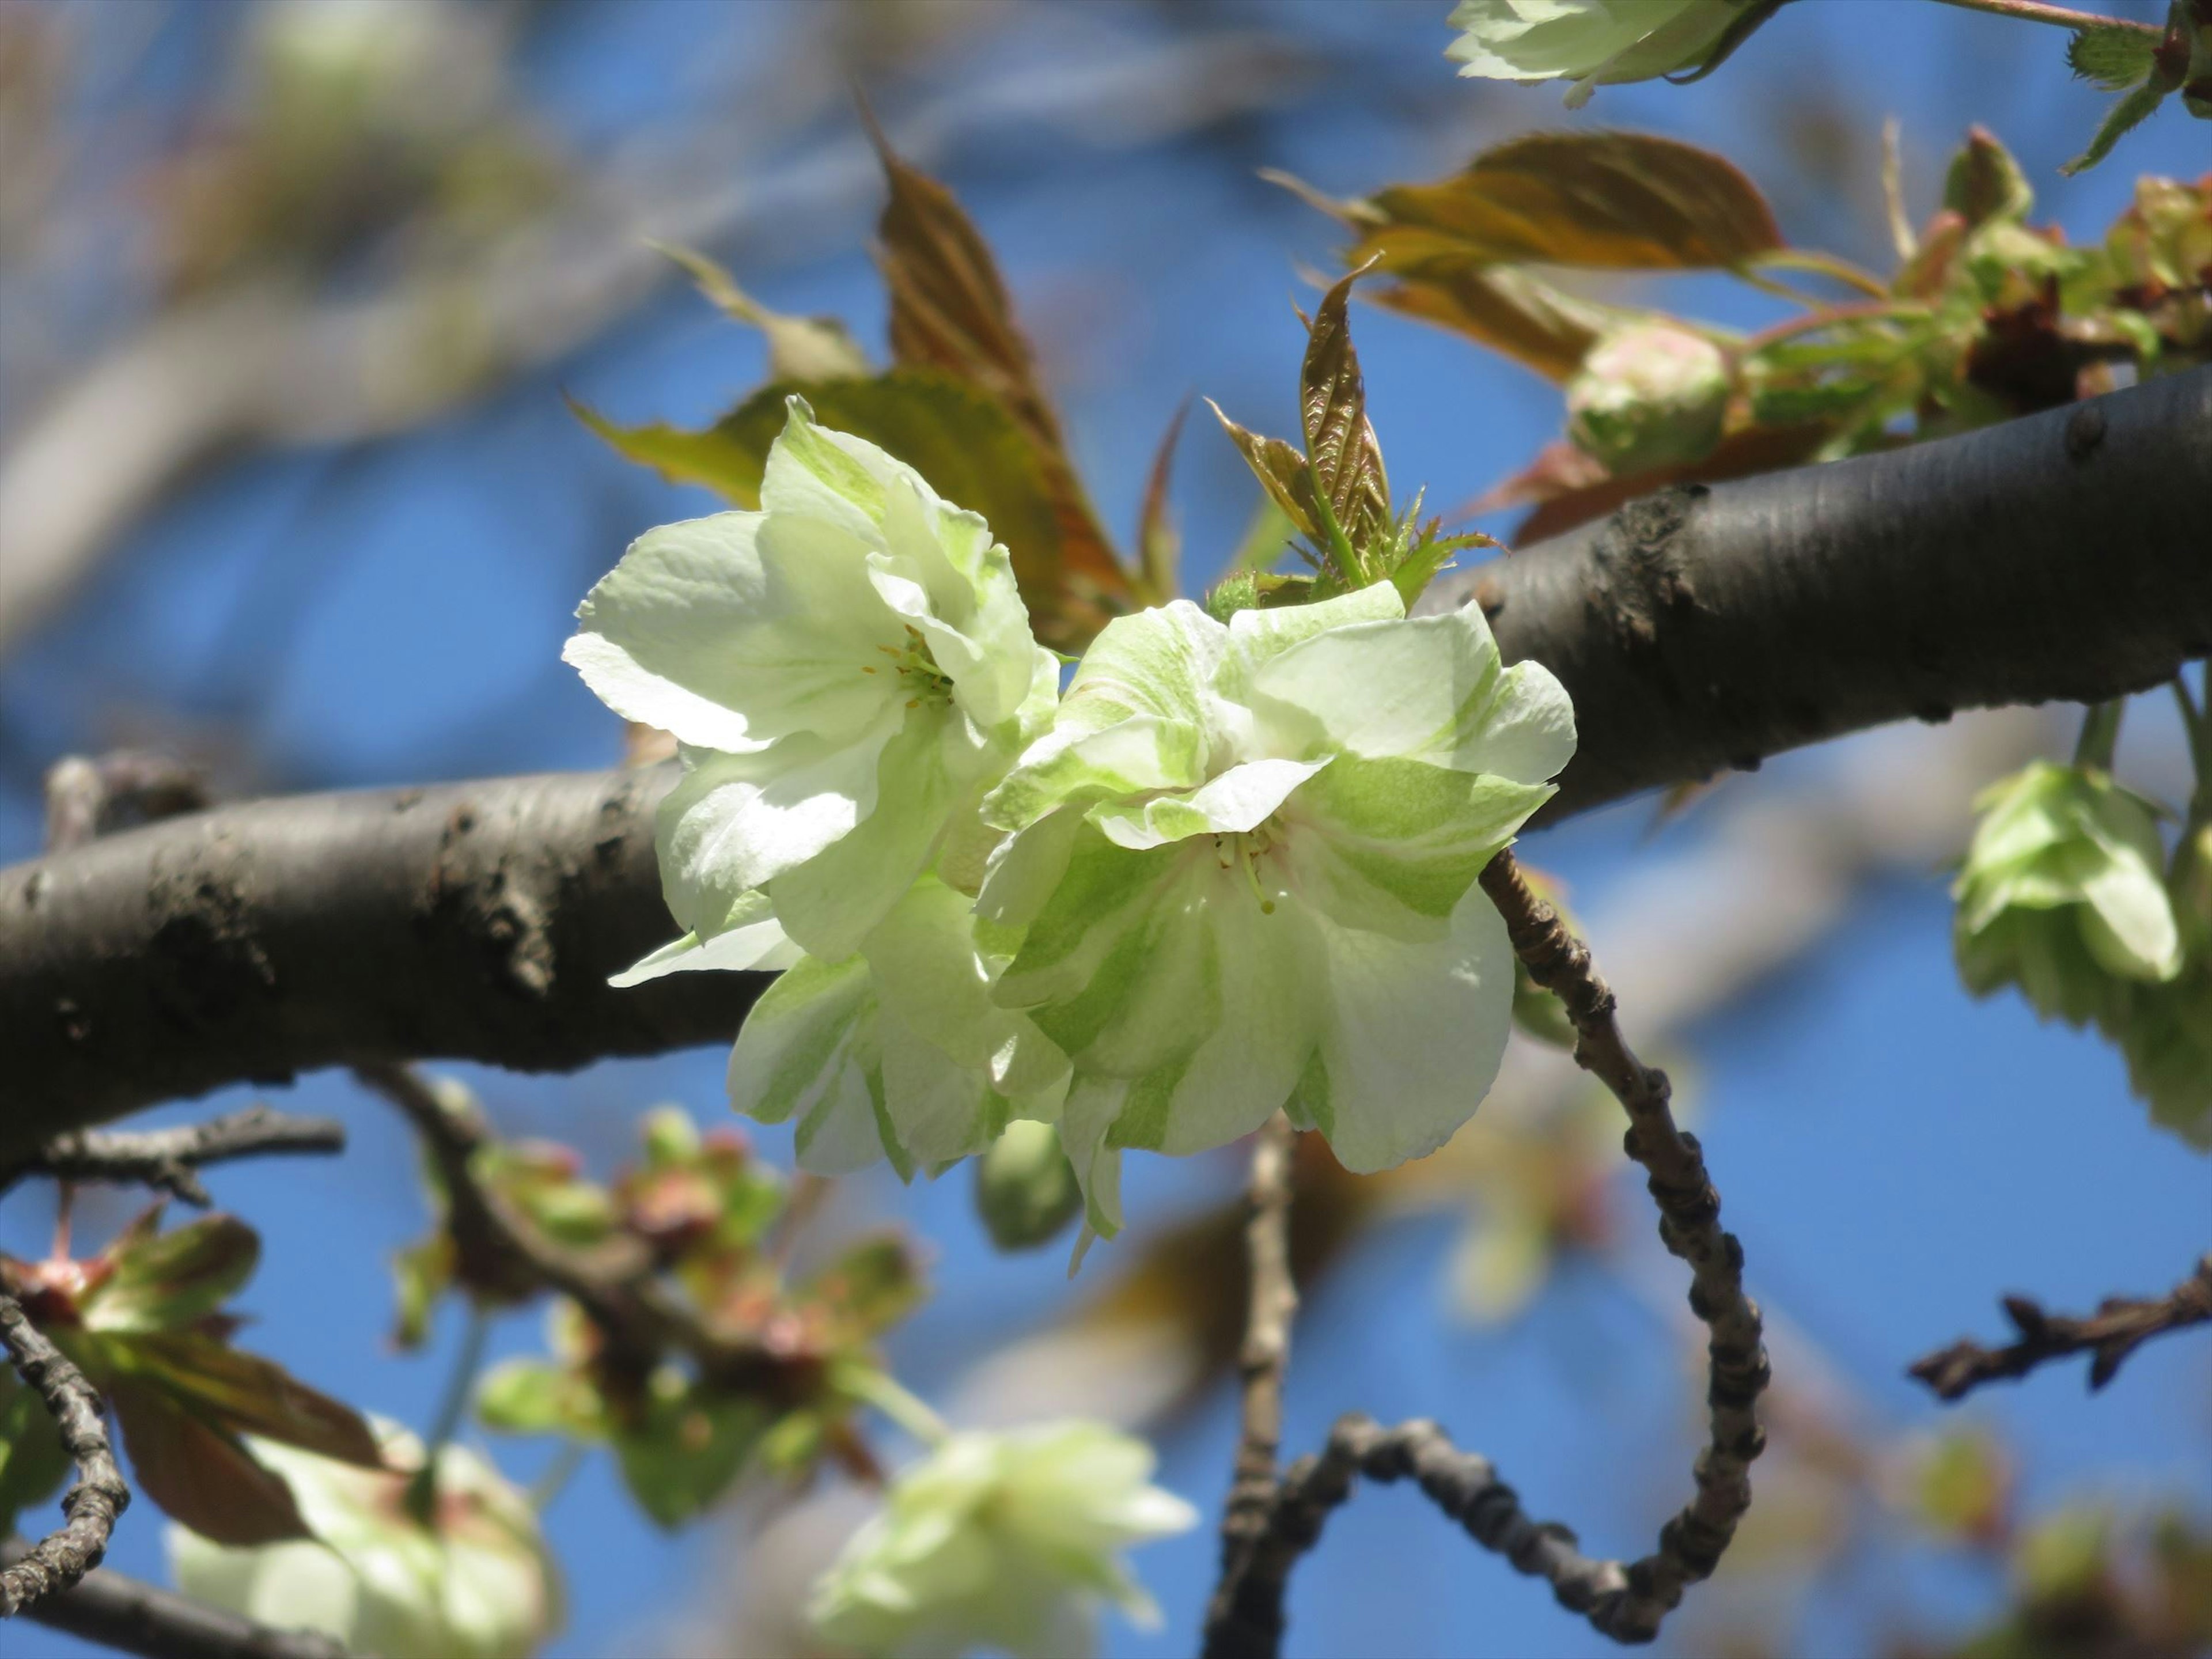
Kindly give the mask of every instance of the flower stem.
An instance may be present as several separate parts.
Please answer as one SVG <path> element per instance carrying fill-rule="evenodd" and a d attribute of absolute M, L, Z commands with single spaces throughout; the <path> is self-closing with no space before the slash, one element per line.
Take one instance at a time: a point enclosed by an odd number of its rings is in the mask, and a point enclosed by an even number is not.
<path fill-rule="evenodd" d="M 542 1513 L 558 1498 L 582 1462 L 586 1449 L 582 1442 L 574 1439 L 564 1441 L 545 1469 L 528 1490 L 527 1499 L 533 1510 Z"/>
<path fill-rule="evenodd" d="M 1761 257 L 1760 265 L 1777 269 L 1793 270 L 1826 276 L 1876 299 L 1887 299 L 1891 290 L 1881 279 L 1844 258 L 1813 249 L 1777 249 Z"/>
<path fill-rule="evenodd" d="M 2112 767 L 2125 699 L 2122 698 L 2088 705 L 2074 756 L 2075 767 L 2090 767 L 2109 773 Z"/>
<path fill-rule="evenodd" d="M 2127 30 L 2161 39 L 2165 31 L 2152 25 L 2081 11 L 2037 0 L 1939 0 L 1939 3 L 1988 14 L 2078 30 L 2090 28 Z"/>
<path fill-rule="evenodd" d="M 831 1374 L 832 1388 L 854 1400 L 870 1405 L 920 1443 L 933 1447 L 941 1443 L 951 1433 L 949 1427 L 930 1407 L 883 1371 L 865 1364 L 849 1363 L 837 1366 Z"/>
<path fill-rule="evenodd" d="M 461 1344 L 434 1419 L 427 1435 L 422 1465 L 410 1480 L 404 1498 L 408 1510 L 421 1524 L 430 1525 L 434 1513 L 439 1458 L 459 1429 L 483 1363 L 490 1322 L 484 1310 L 471 1300 Z"/>

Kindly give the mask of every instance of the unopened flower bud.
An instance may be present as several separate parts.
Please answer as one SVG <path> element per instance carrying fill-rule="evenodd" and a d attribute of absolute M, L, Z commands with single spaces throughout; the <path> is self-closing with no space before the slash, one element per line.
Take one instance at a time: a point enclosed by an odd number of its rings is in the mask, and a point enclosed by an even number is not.
<path fill-rule="evenodd" d="M 1041 1247 L 1060 1233 L 1073 1218 L 1081 1204 L 1081 1192 L 1054 1125 L 1019 1120 L 1012 1122 L 975 1164 L 975 1194 L 977 1210 L 997 1248 L 1006 1252 Z"/>
<path fill-rule="evenodd" d="M 1570 439 L 1617 475 L 1635 473 L 1705 456 L 1721 437 L 1730 388 L 1729 368 L 1722 350 L 1704 337 L 1668 325 L 1632 325 L 1606 337 L 1590 350 L 1567 390 Z"/>

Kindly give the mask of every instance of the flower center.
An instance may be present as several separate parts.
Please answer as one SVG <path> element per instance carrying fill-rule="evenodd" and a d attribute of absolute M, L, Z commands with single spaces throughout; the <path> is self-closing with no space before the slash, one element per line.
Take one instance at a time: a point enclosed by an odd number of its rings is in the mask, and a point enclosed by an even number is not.
<path fill-rule="evenodd" d="M 1277 905 L 1261 884 L 1258 864 L 1271 853 L 1284 837 L 1285 829 L 1279 817 L 1273 815 L 1246 832 L 1215 834 L 1212 838 L 1217 859 L 1223 870 L 1240 869 L 1262 914 L 1273 915 Z"/>
<path fill-rule="evenodd" d="M 927 641 L 911 623 L 905 625 L 906 641 L 903 646 L 878 646 L 876 650 L 890 658 L 892 670 L 899 682 L 899 688 L 907 693 L 906 708 L 914 708 L 927 702 L 935 705 L 950 702 L 953 684 L 936 663 Z M 880 665 L 866 665 L 860 672 L 872 675 L 880 672 Z"/>

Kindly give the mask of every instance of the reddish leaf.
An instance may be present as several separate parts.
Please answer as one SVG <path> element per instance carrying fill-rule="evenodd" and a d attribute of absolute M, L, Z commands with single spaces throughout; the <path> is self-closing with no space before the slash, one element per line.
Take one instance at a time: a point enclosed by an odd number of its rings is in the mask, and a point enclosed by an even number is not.
<path fill-rule="evenodd" d="M 1320 535 L 1320 519 L 1314 502 L 1310 477 L 1304 455 L 1285 441 L 1257 434 L 1231 420 L 1210 398 L 1207 403 L 1271 499 L 1296 531 L 1310 538 Z"/>
<path fill-rule="evenodd" d="M 1674 484 L 1717 482 L 1806 464 L 1834 432 L 1827 424 L 1808 424 L 1747 428 L 1724 438 L 1712 451 L 1697 461 L 1618 477 L 1600 471 L 1594 479 L 1562 458 L 1550 458 L 1550 448 L 1529 468 L 1486 493 L 1468 511 L 1484 511 L 1522 502 L 1535 502 L 1535 510 L 1516 527 L 1512 539 L 1517 546 L 1542 540 L 1611 512 L 1628 501 Z"/>
<path fill-rule="evenodd" d="M 131 1339 L 128 1349 L 130 1370 L 139 1380 L 166 1390 L 181 1407 L 235 1431 L 255 1434 L 341 1461 L 375 1468 L 384 1465 L 374 1432 L 356 1410 L 297 1381 L 275 1363 L 196 1334 L 172 1333 Z"/>
<path fill-rule="evenodd" d="M 1162 604 L 1176 596 L 1179 588 L 1178 568 L 1181 543 L 1169 505 L 1169 488 L 1174 455 L 1190 405 L 1191 398 L 1187 395 L 1176 410 L 1155 454 L 1139 518 L 1137 539 L 1139 563 L 1152 599 Z"/>
<path fill-rule="evenodd" d="M 1328 289 L 1312 320 L 1301 374 L 1301 410 L 1307 450 L 1316 486 L 1356 552 L 1363 556 L 1377 539 L 1387 535 L 1391 526 L 1389 492 L 1380 447 L 1365 412 L 1364 381 L 1350 334 L 1347 313 L 1350 291 L 1359 273 L 1354 271 Z"/>
<path fill-rule="evenodd" d="M 1395 269 L 1400 283 L 1371 295 L 1376 304 L 1462 333 L 1559 383 L 1571 378 L 1600 336 L 1631 313 L 1576 298 L 1525 271 L 1508 267 L 1479 269 L 1470 262 L 1444 256 Z"/>
<path fill-rule="evenodd" d="M 234 1216 L 219 1213 L 202 1217 L 163 1233 L 135 1224 L 102 1254 L 112 1270 L 84 1295 L 80 1307 L 88 1329 L 112 1332 L 147 1332 L 182 1328 L 210 1315 L 246 1282 L 258 1265 L 259 1242 L 253 1230 Z"/>
<path fill-rule="evenodd" d="M 156 1382 L 126 1377 L 115 1382 L 111 1397 L 138 1487 L 173 1519 L 213 1541 L 230 1547 L 257 1546 L 311 1535 L 283 1480 L 256 1462 L 235 1436 L 217 1430 L 180 1405 Z"/>
<path fill-rule="evenodd" d="M 1354 246 L 1349 263 L 1380 253 L 1387 268 L 1447 249 L 1477 264 L 1534 263 L 1617 269 L 1665 270 L 1740 266 L 1786 246 L 1770 208 L 1755 186 L 1734 165 L 1711 151 L 1649 135 L 1613 131 L 1532 133 L 1482 152 L 1463 171 L 1431 185 L 1389 186 L 1369 204 L 1382 222 Z M 1408 226 L 1431 233 L 1434 240 L 1393 241 L 1392 232 Z"/>

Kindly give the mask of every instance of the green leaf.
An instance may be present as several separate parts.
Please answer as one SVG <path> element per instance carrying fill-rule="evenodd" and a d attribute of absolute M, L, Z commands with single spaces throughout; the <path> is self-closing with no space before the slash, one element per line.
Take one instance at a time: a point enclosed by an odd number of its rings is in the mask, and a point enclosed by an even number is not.
<path fill-rule="evenodd" d="M 648 1516 L 663 1528 L 673 1528 L 699 1514 L 726 1492 L 740 1474 L 770 1421 L 769 1410 L 754 1397 L 720 1392 L 665 1369 L 655 1374 L 635 1413 L 616 1429 L 613 1443 L 626 1485 Z"/>
<path fill-rule="evenodd" d="M 2077 29 L 2070 39 L 2067 52 L 2068 62 L 2075 75 L 2111 92 L 2123 92 L 2148 79 L 2155 69 L 2159 35 L 2136 27 L 2091 27 Z"/>
<path fill-rule="evenodd" d="M 863 1341 L 872 1338 L 908 1316 L 925 1297 L 926 1287 L 912 1249 L 899 1236 L 885 1234 L 860 1241 L 812 1278 L 798 1291 L 801 1299 L 817 1303 L 832 1317 L 844 1340 Z"/>
<path fill-rule="evenodd" d="M 1190 405 L 1187 396 L 1172 418 L 1155 456 L 1139 516 L 1138 532 L 1139 562 L 1152 599 L 1162 603 L 1177 595 L 1181 539 L 1169 504 L 1168 491 L 1174 453 Z"/>
<path fill-rule="evenodd" d="M 2148 82 L 2125 94 L 2111 106 L 2085 152 L 2062 166 L 2060 172 L 2070 176 L 2089 169 L 2105 159 L 2121 137 L 2149 117 L 2161 103 L 2169 90 L 2154 82 Z"/>
<path fill-rule="evenodd" d="M 188 1327 L 211 1313 L 249 1279 L 258 1261 L 258 1239 L 252 1229 L 235 1217 L 216 1213 L 157 1235 L 134 1231 L 120 1238 L 105 1257 L 113 1271 L 83 1296 L 80 1309 L 87 1329 L 109 1333 L 165 1331 Z"/>
<path fill-rule="evenodd" d="M 0 1538 L 11 1534 L 18 1510 L 43 1502 L 53 1494 L 70 1470 L 70 1461 L 53 1419 L 36 1393 L 19 1382 L 12 1368 L 0 1364 Z"/>
<path fill-rule="evenodd" d="M 629 428 L 616 424 L 571 396 L 566 400 L 575 416 L 626 459 L 654 470 L 671 483 L 700 485 L 715 491 L 742 507 L 757 507 L 765 453 L 727 434 L 718 426 L 693 433 L 659 422 Z"/>
<path fill-rule="evenodd" d="M 453 1285 L 455 1250 L 449 1236 L 442 1231 L 398 1251 L 392 1261 L 398 1310 L 394 1341 L 402 1350 L 418 1349 L 428 1337 L 430 1318 L 440 1299 Z"/>
<path fill-rule="evenodd" d="M 595 1437 L 605 1431 L 605 1412 L 600 1395 L 587 1380 L 568 1368 L 543 1359 L 517 1358 L 499 1364 L 483 1376 L 476 1392 L 475 1407 L 479 1419 L 488 1427 L 501 1431 L 525 1434 L 547 1433 Z"/>
<path fill-rule="evenodd" d="M 1365 411 L 1364 382 L 1348 325 L 1348 300 L 1357 272 L 1346 276 L 1328 289 L 1314 316 L 1301 371 L 1300 400 L 1307 454 L 1316 490 L 1349 542 L 1358 567 L 1364 572 L 1371 565 L 1370 551 L 1391 530 L 1389 493 L 1380 446 Z"/>
<path fill-rule="evenodd" d="M 1996 137 L 1982 127 L 1974 126 L 1948 171 L 1942 206 L 1962 216 L 1971 228 L 1996 220 L 2021 221 L 2034 204 L 2032 187 L 2016 161 Z"/>

